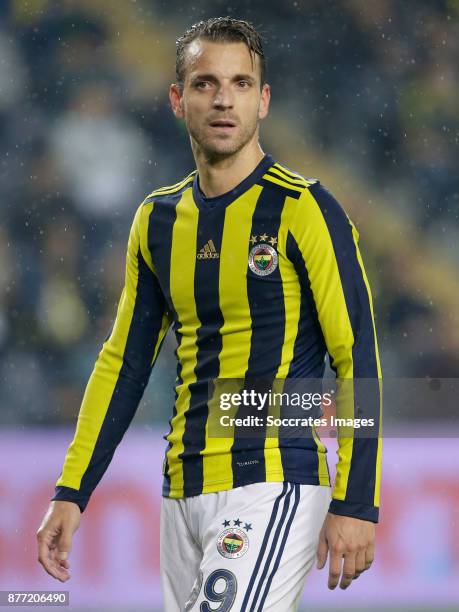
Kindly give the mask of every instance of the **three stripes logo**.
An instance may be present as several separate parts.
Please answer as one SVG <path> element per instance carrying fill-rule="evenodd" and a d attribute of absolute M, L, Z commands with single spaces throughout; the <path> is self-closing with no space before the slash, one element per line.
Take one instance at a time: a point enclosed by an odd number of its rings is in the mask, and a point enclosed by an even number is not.
<path fill-rule="evenodd" d="M 216 250 L 215 246 L 212 240 L 209 240 L 199 251 L 197 254 L 197 259 L 219 259 L 219 254 Z"/>
<path fill-rule="evenodd" d="M 276 499 L 265 533 L 254 568 L 247 587 L 241 607 L 239 608 L 240 612 L 261 611 L 265 608 L 265 603 L 277 571 L 280 565 L 289 534 L 300 500 L 300 485 L 296 483 L 290 483 L 284 482 L 282 492 Z"/>

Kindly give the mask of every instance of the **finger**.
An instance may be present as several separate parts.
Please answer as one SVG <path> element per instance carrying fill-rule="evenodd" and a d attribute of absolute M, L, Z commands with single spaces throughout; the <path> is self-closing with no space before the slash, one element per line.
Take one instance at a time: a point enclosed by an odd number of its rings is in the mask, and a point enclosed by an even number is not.
<path fill-rule="evenodd" d="M 57 542 L 57 558 L 61 561 L 66 561 L 70 553 L 72 545 L 72 536 L 70 531 L 66 530 L 59 535 Z"/>
<path fill-rule="evenodd" d="M 362 572 L 364 572 L 366 568 L 365 565 L 366 565 L 365 558 L 365 550 L 361 550 L 356 554 L 355 565 L 355 572 L 354 579 L 358 578 Z"/>
<path fill-rule="evenodd" d="M 355 553 L 349 553 L 349 552 L 344 555 L 343 573 L 340 584 L 340 589 L 346 589 L 351 583 L 354 577 L 355 573 L 356 561 L 356 557 Z"/>
<path fill-rule="evenodd" d="M 328 546 L 325 535 L 325 531 L 322 529 L 320 533 L 318 546 L 317 553 L 317 569 L 321 569 L 325 566 L 327 558 L 328 552 Z"/>
<path fill-rule="evenodd" d="M 38 559 L 41 564 L 47 573 L 56 579 L 60 580 L 61 582 L 65 582 L 69 577 L 67 569 L 61 568 L 51 556 L 53 551 L 51 551 L 47 543 L 44 540 L 39 543 L 39 554 Z"/>
<path fill-rule="evenodd" d="M 365 570 L 369 569 L 374 560 L 374 556 L 375 550 L 374 542 L 371 542 L 367 547 L 365 551 Z"/>
<path fill-rule="evenodd" d="M 67 560 L 61 560 L 58 555 L 59 555 L 59 552 L 56 546 L 55 548 L 51 550 L 51 554 L 50 555 L 52 559 L 57 565 L 67 569 L 69 569 L 70 565 L 69 561 Z"/>
<path fill-rule="evenodd" d="M 60 528 L 55 524 L 44 529 L 40 529 L 37 533 L 38 547 L 38 559 L 48 574 L 62 582 L 68 580 L 70 576 L 67 568 L 61 566 L 56 556 L 58 552 L 56 542 L 59 537 Z"/>
<path fill-rule="evenodd" d="M 67 568 L 61 568 L 57 563 L 52 560 L 45 557 L 40 556 L 39 560 L 46 572 L 54 578 L 62 582 L 67 581 L 70 577 Z"/>
<path fill-rule="evenodd" d="M 329 571 L 328 588 L 333 589 L 337 586 L 341 574 L 343 553 L 342 551 L 334 550 L 330 550 Z"/>

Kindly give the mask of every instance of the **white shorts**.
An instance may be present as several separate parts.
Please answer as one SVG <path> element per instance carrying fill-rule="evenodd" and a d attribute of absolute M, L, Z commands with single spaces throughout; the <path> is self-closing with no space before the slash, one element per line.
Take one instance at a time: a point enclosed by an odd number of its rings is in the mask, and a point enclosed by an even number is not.
<path fill-rule="evenodd" d="M 209 612 L 214 609 L 223 612 L 255 612 L 262 611 L 289 612 L 297 609 L 306 576 L 315 562 L 320 530 L 325 519 L 332 496 L 331 487 L 288 483 L 262 482 L 215 493 L 209 493 L 183 499 L 163 498 L 161 510 L 161 576 L 164 600 L 164 611 L 169 612 Z"/>

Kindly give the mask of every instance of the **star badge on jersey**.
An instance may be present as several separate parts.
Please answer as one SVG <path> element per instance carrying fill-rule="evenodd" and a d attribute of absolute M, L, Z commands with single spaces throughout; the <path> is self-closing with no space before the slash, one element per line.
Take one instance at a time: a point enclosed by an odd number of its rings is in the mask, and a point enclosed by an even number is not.
<path fill-rule="evenodd" d="M 278 255 L 275 248 L 277 245 L 277 237 L 273 236 L 269 236 L 265 233 L 258 235 L 252 235 L 249 242 L 253 245 L 249 254 L 249 266 L 252 272 L 259 276 L 266 276 L 274 272 L 278 265 Z M 259 240 L 260 244 L 254 244 Z"/>
<path fill-rule="evenodd" d="M 246 532 L 253 529 L 251 524 L 237 518 L 232 520 L 224 520 L 222 524 L 225 528 L 218 536 L 217 541 L 217 549 L 222 556 L 229 559 L 234 559 L 242 557 L 247 551 L 249 547 L 249 539 Z"/>

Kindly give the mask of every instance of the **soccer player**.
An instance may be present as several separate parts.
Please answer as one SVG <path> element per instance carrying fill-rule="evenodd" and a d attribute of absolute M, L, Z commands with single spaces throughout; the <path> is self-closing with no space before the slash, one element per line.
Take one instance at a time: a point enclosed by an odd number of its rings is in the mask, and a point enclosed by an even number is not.
<path fill-rule="evenodd" d="M 177 340 L 176 398 L 167 439 L 161 519 L 161 571 L 165 611 L 296 611 L 304 581 L 315 560 L 321 569 L 329 558 L 328 588 L 346 587 L 373 563 L 376 524 L 378 520 L 381 458 L 381 438 L 340 438 L 336 482 L 331 486 L 324 445 L 316 434 L 302 437 L 274 436 L 245 437 L 237 427 L 224 438 L 210 435 L 208 383 L 218 379 L 267 380 L 323 377 L 326 354 L 340 379 L 381 378 L 370 291 L 357 242 L 358 232 L 339 204 L 317 179 L 307 179 L 263 152 L 259 142 L 259 124 L 268 114 L 271 87 L 265 82 L 265 61 L 259 34 L 249 23 L 227 17 L 196 23 L 177 41 L 176 80 L 169 92 L 173 115 L 185 121 L 197 169 L 174 185 L 156 189 L 138 206 L 128 240 L 125 282 L 113 328 L 103 344 L 85 392 L 74 439 L 71 444 L 49 508 L 38 531 L 39 559 L 47 572 L 64 583 L 68 578 L 70 544 L 93 490 L 100 481 L 136 411 L 167 330 L 172 324 Z M 365 402 L 356 403 L 355 412 L 365 418 Z"/>

